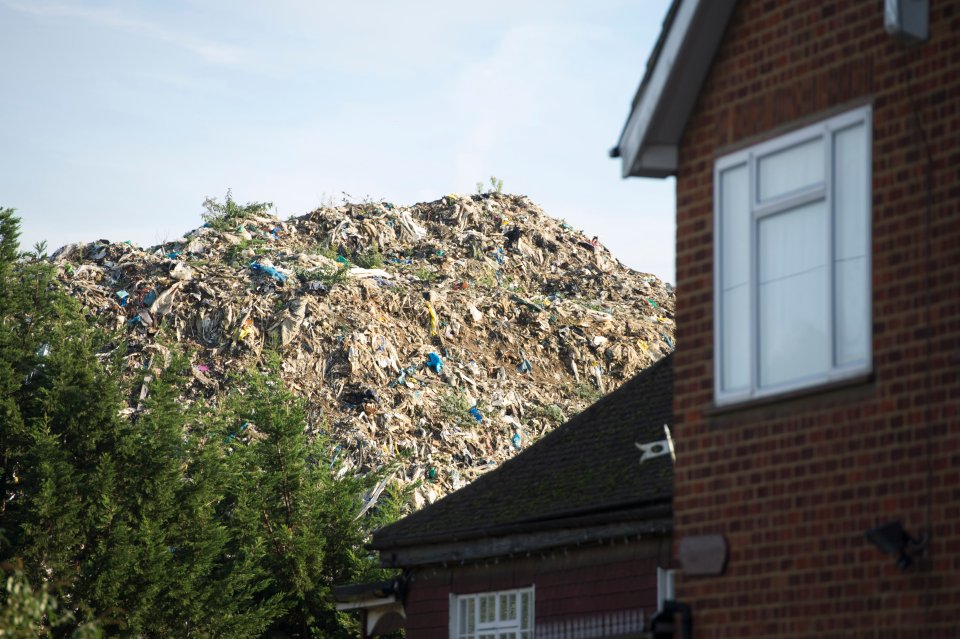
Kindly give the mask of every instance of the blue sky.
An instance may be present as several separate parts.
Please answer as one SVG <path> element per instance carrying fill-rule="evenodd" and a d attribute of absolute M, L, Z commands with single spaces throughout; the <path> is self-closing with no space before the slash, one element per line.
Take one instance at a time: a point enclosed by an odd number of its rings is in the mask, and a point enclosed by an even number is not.
<path fill-rule="evenodd" d="M 494 175 L 504 180 L 505 191 L 527 194 L 550 213 L 598 237 L 627 265 L 674 282 L 674 181 L 619 178 L 619 163 L 606 157 L 617 138 L 668 5 L 669 0 L 489 0 L 485 2 L 272 0 L 268 3 L 242 0 L 94 1 L 0 0 L 0 149 L 0 206 L 15 206 L 23 219 L 23 247 L 45 238 L 52 245 L 102 238 L 148 245 L 174 238 L 199 225 L 202 199 L 232 190 L 237 201 L 273 201 L 280 216 L 300 215 L 346 194 L 407 204 L 475 190 L 475 183 Z"/>

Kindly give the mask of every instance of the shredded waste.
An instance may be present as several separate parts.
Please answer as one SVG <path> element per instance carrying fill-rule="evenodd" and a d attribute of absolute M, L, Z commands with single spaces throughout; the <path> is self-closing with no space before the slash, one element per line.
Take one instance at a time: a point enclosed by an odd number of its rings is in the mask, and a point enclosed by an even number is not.
<path fill-rule="evenodd" d="M 324 431 L 335 443 L 343 472 L 367 472 L 394 465 L 393 481 L 415 482 L 414 506 L 418 508 L 462 486 L 506 460 L 675 347 L 673 286 L 620 264 L 600 242 L 547 215 L 525 196 L 492 193 L 471 196 L 453 195 L 403 208 L 383 201 L 322 208 L 284 222 L 264 212 L 210 222 L 176 240 L 143 250 L 129 243 L 97 242 L 64 246 L 52 256 L 63 284 L 101 324 L 122 333 L 128 375 L 146 375 L 144 384 L 125 412 L 141 411 L 153 376 L 169 363 L 172 344 L 192 353 L 193 381 L 183 392 L 183 401 L 221 402 L 238 372 L 278 359 L 281 381 L 307 401 L 310 435 Z"/>

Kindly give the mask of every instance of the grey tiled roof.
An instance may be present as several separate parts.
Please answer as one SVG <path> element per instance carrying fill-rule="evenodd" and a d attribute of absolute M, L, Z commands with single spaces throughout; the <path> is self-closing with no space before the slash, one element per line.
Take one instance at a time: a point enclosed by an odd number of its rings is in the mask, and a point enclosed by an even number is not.
<path fill-rule="evenodd" d="M 672 497 L 673 470 L 671 456 L 665 455 L 640 463 L 640 452 L 635 445 L 664 439 L 664 424 L 672 425 L 672 356 L 665 357 L 498 468 L 435 503 L 373 534 L 372 548 L 383 550 L 405 546 L 478 539 L 579 521 L 644 517 L 644 508 L 656 504 L 669 504 Z"/>

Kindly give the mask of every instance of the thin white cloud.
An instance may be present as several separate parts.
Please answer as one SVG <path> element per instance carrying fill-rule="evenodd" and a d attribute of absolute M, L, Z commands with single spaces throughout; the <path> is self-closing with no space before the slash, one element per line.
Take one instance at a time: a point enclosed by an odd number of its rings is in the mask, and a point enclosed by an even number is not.
<path fill-rule="evenodd" d="M 192 36 L 180 30 L 169 29 L 159 25 L 125 16 L 114 10 L 107 8 L 71 5 L 47 2 L 35 2 L 25 3 L 7 0 L 0 0 L 0 4 L 12 10 L 43 17 L 56 18 L 76 18 L 96 25 L 150 38 L 167 43 L 176 47 L 193 53 L 209 63 L 227 65 L 247 64 L 249 56 L 242 48 Z"/>

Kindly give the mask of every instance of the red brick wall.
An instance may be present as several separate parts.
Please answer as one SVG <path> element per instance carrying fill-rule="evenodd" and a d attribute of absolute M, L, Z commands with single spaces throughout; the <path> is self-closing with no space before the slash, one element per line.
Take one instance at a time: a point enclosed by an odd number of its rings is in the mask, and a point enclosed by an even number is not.
<path fill-rule="evenodd" d="M 960 637 L 960 159 L 960 0 L 931 0 L 931 39 L 924 45 L 908 47 L 894 41 L 883 30 L 883 3 L 878 0 L 742 0 L 737 6 L 682 142 L 677 183 L 677 304 L 678 348 L 675 361 L 676 469 L 675 536 L 718 532 L 726 535 L 731 550 L 726 574 L 712 578 L 678 577 L 677 597 L 693 605 L 697 639 L 728 637 Z M 713 412 L 713 224 L 712 171 L 715 158 L 737 147 L 850 106 L 873 104 L 873 380 L 856 386 L 724 413 Z M 910 533 L 932 527 L 931 550 L 923 565 L 905 574 L 863 538 L 866 529 L 889 519 L 902 519 Z M 929 140 L 932 169 L 929 211 L 927 152 L 918 122 Z"/>
<path fill-rule="evenodd" d="M 658 553 L 668 560 L 669 542 L 635 542 L 562 550 L 524 557 L 484 563 L 420 569 L 413 573 L 405 603 L 407 618 L 407 639 L 438 639 L 447 637 L 449 618 L 449 593 L 466 594 L 535 586 L 535 626 L 542 627 L 555 622 L 629 610 L 643 609 L 648 620 L 656 610 L 656 571 Z"/>

